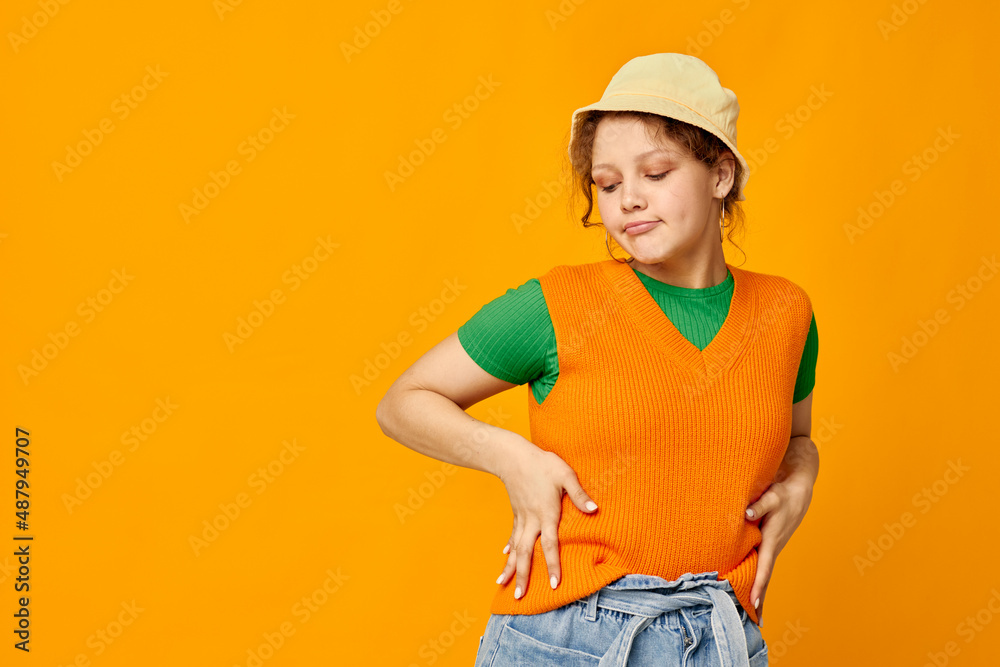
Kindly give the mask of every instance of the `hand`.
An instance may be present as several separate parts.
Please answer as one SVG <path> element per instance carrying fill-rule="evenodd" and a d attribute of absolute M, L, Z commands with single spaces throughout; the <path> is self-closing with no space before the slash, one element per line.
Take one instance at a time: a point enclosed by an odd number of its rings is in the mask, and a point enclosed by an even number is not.
<path fill-rule="evenodd" d="M 761 520 L 760 526 L 762 540 L 758 548 L 758 557 L 755 581 L 751 589 L 750 601 L 761 600 L 756 608 L 759 625 L 762 625 L 762 615 L 764 599 L 777 555 L 786 545 L 806 514 L 812 495 L 812 482 L 805 477 L 790 476 L 780 481 L 776 481 L 753 503 L 749 507 L 753 512 L 753 518 L 747 516 L 747 520 Z"/>
<path fill-rule="evenodd" d="M 506 486 L 514 516 L 512 533 L 504 552 L 509 552 L 506 565 L 496 583 L 505 585 L 511 574 L 516 573 L 515 598 L 520 599 L 526 591 L 535 541 L 541 533 L 541 542 L 552 589 L 556 588 L 560 579 L 557 527 L 561 517 L 562 495 L 568 493 L 574 505 L 588 515 L 598 508 L 580 484 L 575 472 L 563 459 L 554 453 L 541 449 L 526 439 L 522 439 L 527 446 L 512 448 L 505 465 L 499 476 Z"/>

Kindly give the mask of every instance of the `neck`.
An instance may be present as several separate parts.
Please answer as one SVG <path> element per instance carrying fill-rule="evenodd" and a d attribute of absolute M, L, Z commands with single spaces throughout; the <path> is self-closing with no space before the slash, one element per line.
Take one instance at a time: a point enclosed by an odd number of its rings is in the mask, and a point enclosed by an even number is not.
<path fill-rule="evenodd" d="M 703 259 L 699 258 L 695 260 L 688 258 L 669 259 L 661 262 L 648 264 L 633 260 L 630 265 L 636 270 L 661 282 L 680 287 L 691 288 L 705 288 L 714 286 L 723 282 L 729 273 L 720 244 L 717 253 L 713 252 L 710 257 Z"/>

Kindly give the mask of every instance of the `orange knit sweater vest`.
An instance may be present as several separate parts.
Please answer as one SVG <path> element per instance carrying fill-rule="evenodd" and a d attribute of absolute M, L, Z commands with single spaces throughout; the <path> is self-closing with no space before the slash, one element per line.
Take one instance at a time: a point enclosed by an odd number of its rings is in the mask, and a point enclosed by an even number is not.
<path fill-rule="evenodd" d="M 686 572 L 718 572 L 718 579 L 727 579 L 753 621 L 759 622 L 749 596 L 756 573 L 759 520 L 747 520 L 744 510 L 770 486 L 790 441 L 794 384 L 813 313 L 807 292 L 786 278 L 728 266 L 735 280 L 729 313 L 713 341 L 701 351 L 674 327 L 630 266 L 610 259 L 586 264 L 556 266 L 539 278 L 555 332 L 559 370 L 557 382 L 541 405 L 528 390 L 531 442 L 565 460 L 599 508 L 592 513 L 581 512 L 564 493 L 558 530 L 561 581 L 553 591 L 539 539 L 535 541 L 527 590 L 515 600 L 516 576 L 499 588 L 489 608 L 493 614 L 538 614 L 581 599 L 628 573 L 655 575 L 671 581 Z"/>

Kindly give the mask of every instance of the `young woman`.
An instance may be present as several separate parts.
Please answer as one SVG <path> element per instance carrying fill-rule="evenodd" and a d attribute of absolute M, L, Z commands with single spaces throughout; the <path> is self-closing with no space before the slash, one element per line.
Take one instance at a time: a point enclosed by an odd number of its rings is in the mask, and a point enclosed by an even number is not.
<path fill-rule="evenodd" d="M 807 512 L 818 471 L 818 454 L 810 438 L 811 403 L 818 347 L 816 326 L 808 294 L 789 279 L 732 266 L 724 260 L 722 241 L 740 222 L 748 166 L 736 147 L 737 100 L 705 63 L 691 56 L 668 53 L 633 58 L 613 77 L 601 101 L 573 112 L 568 152 L 575 177 L 587 205 L 583 226 L 599 225 L 631 258 L 558 266 L 495 299 L 404 371 L 380 402 L 376 417 L 386 435 L 430 457 L 498 475 L 505 485 L 515 515 L 506 560 L 476 660 L 477 667 L 509 665 L 767 665 L 767 649 L 759 627 L 764 597 L 775 559 Z M 487 397 L 528 382 L 530 439 L 472 418 L 464 410 Z M 601 222 L 590 222 L 595 196 Z"/>

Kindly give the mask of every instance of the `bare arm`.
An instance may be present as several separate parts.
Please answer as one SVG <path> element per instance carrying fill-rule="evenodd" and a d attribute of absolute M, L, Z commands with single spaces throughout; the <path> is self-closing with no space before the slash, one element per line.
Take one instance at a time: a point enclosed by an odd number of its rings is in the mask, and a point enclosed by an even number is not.
<path fill-rule="evenodd" d="M 790 442 L 776 476 L 775 481 L 786 481 L 801 485 L 809 490 L 810 494 L 819 472 L 819 454 L 817 448 L 811 439 L 811 414 L 813 393 L 811 392 L 807 397 L 792 405 L 793 413 Z"/>
<path fill-rule="evenodd" d="M 763 602 L 777 556 L 788 542 L 804 517 L 811 502 L 814 484 L 818 476 L 819 463 L 818 450 L 810 438 L 812 398 L 812 391 L 807 397 L 792 405 L 793 413 L 790 442 L 771 486 L 758 500 L 750 505 L 753 520 L 761 519 L 762 541 L 758 548 L 757 570 L 750 599 L 754 601 L 758 621 L 761 625 Z"/>
<path fill-rule="evenodd" d="M 476 419 L 465 412 L 467 408 L 489 397 L 518 385 L 494 377 L 478 366 L 463 348 L 455 332 L 428 351 L 401 374 L 388 390 L 377 406 L 376 419 L 385 435 L 413 450 L 439 460 L 489 473 L 502 478 L 505 460 L 512 449 L 525 444 L 534 445 L 516 434 Z"/>
<path fill-rule="evenodd" d="M 481 422 L 465 412 L 467 408 L 488 397 L 518 385 L 496 378 L 480 368 L 462 347 L 454 332 L 423 355 L 395 381 L 377 406 L 376 419 L 385 435 L 416 451 L 439 460 L 493 474 L 503 481 L 511 501 L 514 518 L 507 563 L 496 583 L 504 585 L 516 574 L 515 598 L 519 599 L 527 590 L 533 548 L 539 536 L 552 588 L 558 587 L 560 575 L 557 528 L 561 514 L 562 494 L 567 494 L 577 509 L 588 514 L 597 511 L 597 506 L 582 487 L 573 469 L 555 453 L 543 450 L 519 434 Z"/>

